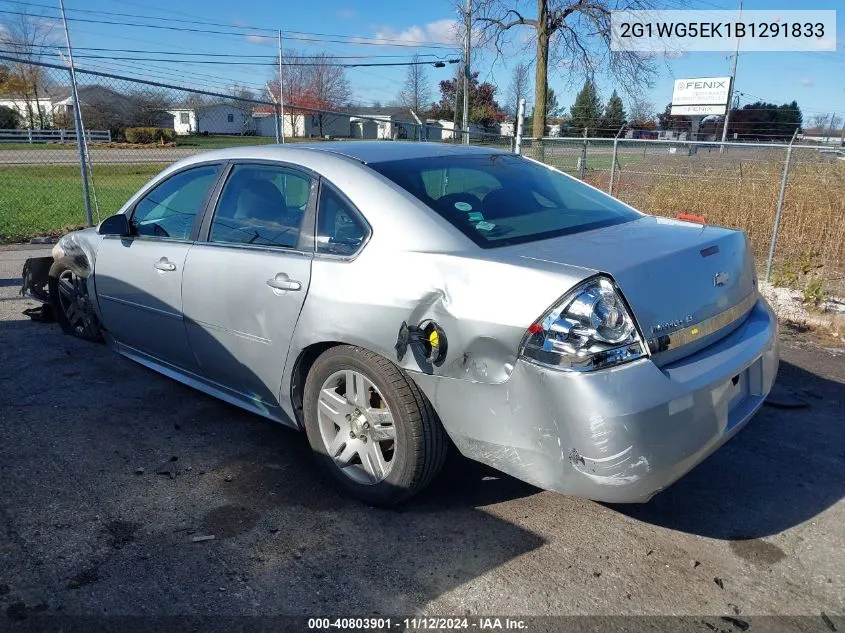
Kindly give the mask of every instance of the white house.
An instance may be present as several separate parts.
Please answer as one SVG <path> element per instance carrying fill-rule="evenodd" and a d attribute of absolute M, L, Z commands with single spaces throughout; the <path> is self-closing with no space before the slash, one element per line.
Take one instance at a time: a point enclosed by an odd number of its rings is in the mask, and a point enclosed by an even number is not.
<path fill-rule="evenodd" d="M 253 114 L 252 107 L 245 103 L 238 102 L 234 103 L 220 103 L 191 107 L 187 106 L 167 110 L 173 117 L 173 126 L 177 135 L 184 135 L 202 133 L 228 135 L 238 135 L 251 132 L 256 132 L 256 124 Z"/>
<path fill-rule="evenodd" d="M 322 116 L 322 136 L 326 136 L 346 138 L 351 136 L 351 122 L 352 118 L 348 115 L 323 113 L 322 115 L 315 113 L 307 113 L 303 115 L 303 124 L 304 126 L 303 135 L 307 137 L 316 137 L 321 135 L 320 117 Z"/>
<path fill-rule="evenodd" d="M 352 138 L 375 139 L 395 139 L 414 138 L 418 132 L 415 124 L 416 118 L 410 109 L 402 107 L 366 107 L 364 108 L 355 108 L 349 118 L 350 125 L 349 134 Z"/>
<path fill-rule="evenodd" d="M 191 108 L 180 109 L 168 110 L 169 114 L 173 115 L 174 119 L 174 130 L 177 135 L 188 135 L 197 131 L 197 119 L 195 110 Z"/>
<path fill-rule="evenodd" d="M 285 137 L 315 137 L 320 136 L 320 123 L 318 114 L 296 112 L 286 112 L 284 116 Z M 350 117 L 345 115 L 323 114 L 322 129 L 323 136 L 345 138 L 350 136 Z M 275 136 L 276 126 L 275 114 L 272 109 L 258 106 L 253 112 L 256 135 L 261 136 Z"/>
<path fill-rule="evenodd" d="M 429 141 L 451 141 L 462 136 L 460 123 L 456 125 L 452 120 L 441 119 L 437 120 L 433 119 L 426 119 L 423 138 Z M 470 123 L 469 128 L 469 135 L 471 139 L 478 139 L 482 138 L 484 134 L 489 133 L 481 126 L 474 123 Z"/>
<path fill-rule="evenodd" d="M 40 118 L 38 114 L 38 109 L 40 109 L 46 126 L 53 126 L 53 102 L 49 97 L 45 98 L 33 99 L 25 99 L 19 96 L 9 95 L 10 96 L 0 97 L 0 106 L 14 110 L 18 113 L 20 120 L 20 125 L 25 128 L 36 128 L 40 126 Z M 32 120 L 30 120 L 30 109 L 32 113 Z"/>

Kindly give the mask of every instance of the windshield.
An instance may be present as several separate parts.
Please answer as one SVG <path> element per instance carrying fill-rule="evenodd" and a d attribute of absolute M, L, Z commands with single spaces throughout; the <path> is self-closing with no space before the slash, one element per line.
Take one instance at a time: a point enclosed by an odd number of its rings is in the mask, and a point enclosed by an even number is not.
<path fill-rule="evenodd" d="M 414 195 L 483 248 L 540 240 L 569 233 L 584 231 L 629 221 L 640 217 L 634 210 L 574 179 L 518 156 L 506 154 L 459 155 L 390 161 L 371 164 L 372 168 Z"/>

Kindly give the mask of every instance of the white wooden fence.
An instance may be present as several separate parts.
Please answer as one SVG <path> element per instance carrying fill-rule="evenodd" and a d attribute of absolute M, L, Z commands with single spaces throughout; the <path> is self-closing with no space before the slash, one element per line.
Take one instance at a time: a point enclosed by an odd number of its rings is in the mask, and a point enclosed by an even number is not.
<path fill-rule="evenodd" d="M 22 129 L 0 129 L 0 143 L 76 143 L 76 131 L 61 129 L 46 130 Z M 85 137 L 89 143 L 108 143 L 112 142 L 110 130 L 85 130 Z"/>

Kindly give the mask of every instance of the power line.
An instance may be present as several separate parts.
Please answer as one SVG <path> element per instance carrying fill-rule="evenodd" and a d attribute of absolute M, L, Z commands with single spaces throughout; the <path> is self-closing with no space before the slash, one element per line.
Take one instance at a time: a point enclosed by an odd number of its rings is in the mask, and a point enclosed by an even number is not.
<path fill-rule="evenodd" d="M 158 58 L 116 56 L 112 55 L 83 55 L 75 56 L 81 59 L 101 59 L 121 61 L 141 61 L 175 63 L 225 65 L 276 66 L 276 62 L 236 61 L 213 60 L 187 60 L 175 58 L 166 59 Z M 366 67 L 385 67 L 433 65 L 440 67 L 450 64 L 457 63 L 461 60 L 453 59 L 442 61 L 390 62 L 331 63 L 322 60 L 315 62 L 280 62 L 284 66 L 322 66 L 347 68 Z M 13 50 L 0 50 L 0 53 L 15 54 L 20 52 Z"/>
<path fill-rule="evenodd" d="M 428 42 L 404 40 L 395 40 L 391 38 L 374 38 L 344 35 L 336 35 L 295 31 L 283 31 L 283 35 L 290 39 L 301 41 L 328 42 L 352 45 L 362 45 L 419 48 L 442 48 L 453 49 L 457 47 L 447 43 L 439 42 Z M 83 23 L 114 25 L 114 26 L 145 28 L 183 32 L 232 36 L 240 38 L 246 37 L 269 40 L 274 39 L 275 35 L 262 35 L 254 33 L 244 32 L 225 31 L 178 26 L 169 26 L 165 24 L 148 24 L 137 22 L 130 22 L 68 17 L 68 21 Z M 33 16 L 26 12 L 0 9 L 0 13 L 14 15 Z M 145 16 L 140 19 L 154 19 L 162 21 L 172 21 L 187 22 L 180 20 L 174 20 L 152 16 Z M 230 26 L 227 28 L 241 28 L 246 31 L 270 29 L 254 29 L 250 27 L 234 27 Z M 41 16 L 58 20 L 56 15 Z M 45 5 L 29 5 L 34 6 L 47 6 Z M 194 23 L 204 24 L 196 21 Z"/>
<path fill-rule="evenodd" d="M 96 47 L 73 47 L 77 50 L 93 52 L 108 52 L 154 54 L 232 58 L 257 58 L 277 60 L 279 55 L 214 53 L 206 52 L 175 52 L 171 50 L 151 50 Z M 409 55 L 330 55 L 335 59 L 366 59 L 389 58 L 405 58 Z M 300 54 L 284 57 L 288 59 L 319 59 L 325 57 L 321 55 L 305 55 Z M 54 49 L 61 47 L 58 45 L 27 44 L 27 48 Z M 447 61 L 438 55 L 429 53 L 416 55 L 420 57 L 432 57 L 437 58 L 431 62 L 422 63 L 434 63 L 439 60 Z"/>

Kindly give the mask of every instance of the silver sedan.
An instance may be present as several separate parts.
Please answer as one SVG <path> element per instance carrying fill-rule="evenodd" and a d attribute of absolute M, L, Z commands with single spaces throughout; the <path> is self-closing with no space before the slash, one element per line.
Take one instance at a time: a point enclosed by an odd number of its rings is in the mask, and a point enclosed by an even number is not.
<path fill-rule="evenodd" d="M 644 502 L 679 478 L 731 437 L 754 415 L 772 386 L 778 367 L 777 322 L 759 290 L 747 239 L 741 231 L 646 215 L 551 167 L 503 151 L 432 143 L 343 142 L 230 149 L 198 155 L 168 167 L 96 228 L 68 234 L 55 246 L 49 284 L 53 308 L 64 330 L 91 339 L 102 338 L 120 354 L 190 386 L 305 433 L 327 475 L 350 494 L 370 504 L 391 505 L 407 499 L 436 477 L 450 448 L 538 487 L 608 502 Z"/>

